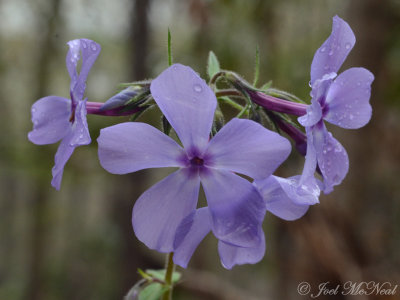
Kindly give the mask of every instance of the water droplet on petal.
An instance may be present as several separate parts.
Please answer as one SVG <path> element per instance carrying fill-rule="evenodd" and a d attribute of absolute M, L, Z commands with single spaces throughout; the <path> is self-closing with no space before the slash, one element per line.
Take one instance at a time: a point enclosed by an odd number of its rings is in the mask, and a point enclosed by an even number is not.
<path fill-rule="evenodd" d="M 345 47 L 347 50 L 351 48 L 351 44 L 350 43 L 346 43 Z"/>
<path fill-rule="evenodd" d="M 330 56 L 332 56 L 334 54 L 334 50 L 332 49 L 331 49 L 328 54 Z"/>
<path fill-rule="evenodd" d="M 33 107 L 31 110 L 32 113 L 35 113 L 36 112 L 36 108 Z"/>
<path fill-rule="evenodd" d="M 327 152 L 328 151 L 324 149 L 323 152 L 323 154 L 326 154 Z"/>
<path fill-rule="evenodd" d="M 196 84 L 193 86 L 194 91 L 198 93 L 201 93 L 203 89 L 202 88 L 200 85 Z"/>
<path fill-rule="evenodd" d="M 87 45 L 85 41 L 82 41 L 82 45 L 85 50 L 87 47 Z"/>
<path fill-rule="evenodd" d="M 320 50 L 321 53 L 325 52 L 326 48 L 327 47 L 322 47 Z"/>
<path fill-rule="evenodd" d="M 349 116 L 350 120 L 353 120 L 354 118 L 354 117 L 351 113 Z"/>
<path fill-rule="evenodd" d="M 97 47 L 95 43 L 92 43 L 91 45 L 91 49 L 94 51 L 98 50 L 97 49 Z"/>

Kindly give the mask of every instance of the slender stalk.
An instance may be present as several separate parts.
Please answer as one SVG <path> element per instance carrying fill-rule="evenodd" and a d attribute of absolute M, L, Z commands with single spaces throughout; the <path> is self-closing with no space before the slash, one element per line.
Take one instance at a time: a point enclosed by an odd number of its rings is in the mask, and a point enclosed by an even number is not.
<path fill-rule="evenodd" d="M 165 278 L 165 283 L 168 288 L 168 290 L 166 290 L 162 298 L 162 300 L 172 300 L 172 293 L 173 289 L 172 278 L 175 268 L 175 266 L 173 260 L 173 252 L 172 252 L 167 255 L 166 269 Z"/>

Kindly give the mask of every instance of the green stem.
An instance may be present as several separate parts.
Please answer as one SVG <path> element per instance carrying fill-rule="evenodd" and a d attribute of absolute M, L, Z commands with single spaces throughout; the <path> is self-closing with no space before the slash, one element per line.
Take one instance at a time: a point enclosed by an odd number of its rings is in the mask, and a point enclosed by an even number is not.
<path fill-rule="evenodd" d="M 175 268 L 175 266 L 173 260 L 173 252 L 172 252 L 167 255 L 166 269 L 165 278 L 165 283 L 168 288 L 164 293 L 162 300 L 172 300 L 172 293 L 173 289 L 172 278 Z"/>

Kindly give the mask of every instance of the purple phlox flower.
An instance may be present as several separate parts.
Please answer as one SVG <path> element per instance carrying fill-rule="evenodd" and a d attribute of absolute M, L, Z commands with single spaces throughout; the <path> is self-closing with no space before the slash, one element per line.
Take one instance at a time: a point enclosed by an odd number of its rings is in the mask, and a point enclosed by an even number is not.
<path fill-rule="evenodd" d="M 307 109 L 307 113 L 297 120 L 306 128 L 307 146 L 306 164 L 302 176 L 304 180 L 314 173 L 318 165 L 323 178 L 324 192 L 328 193 L 332 191 L 334 186 L 340 184 L 346 175 L 349 167 L 348 156 L 344 148 L 332 135 L 325 126 L 323 120 L 341 127 L 349 129 L 357 129 L 368 123 L 371 117 L 372 109 L 369 103 L 371 91 L 371 84 L 374 79 L 373 74 L 364 68 L 351 68 L 338 75 L 336 74 L 355 43 L 355 37 L 349 25 L 336 15 L 333 19 L 332 32 L 330 36 L 315 53 L 311 68 L 311 104 Z"/>
<path fill-rule="evenodd" d="M 39 145 L 50 144 L 61 141 L 55 156 L 55 164 L 52 170 L 53 179 L 51 183 L 58 191 L 60 188 L 64 166 L 72 154 L 75 148 L 82 145 L 88 145 L 91 141 L 86 118 L 87 111 L 86 104 L 88 99 L 83 99 L 86 86 L 86 78 L 101 49 L 99 45 L 93 41 L 86 39 L 77 39 L 68 42 L 69 50 L 66 57 L 66 65 L 71 78 L 70 89 L 70 99 L 57 96 L 48 96 L 40 99 L 33 104 L 31 110 L 33 126 L 33 130 L 28 135 L 28 139 L 32 142 Z M 81 52 L 82 56 L 82 62 L 79 74 L 78 75 L 77 67 Z"/>
<path fill-rule="evenodd" d="M 235 118 L 229 122 L 209 141 L 209 136 L 217 103 L 215 95 L 206 83 L 190 68 L 176 63 L 164 71 L 151 84 L 151 93 L 160 109 L 176 132 L 183 146 L 153 127 L 144 123 L 134 122 L 123 123 L 103 129 L 98 139 L 99 147 L 99 158 L 102 166 L 111 173 L 124 174 L 147 168 L 170 167 L 180 168 L 144 192 L 135 203 L 132 216 L 132 223 L 136 236 L 150 248 L 163 252 L 170 252 L 175 250 L 174 244 L 177 228 L 184 218 L 195 211 L 197 207 L 199 188 L 201 183 L 205 193 L 211 218 L 211 230 L 218 239 L 228 244 L 243 247 L 257 247 L 263 238 L 261 225 L 265 212 L 265 203 L 257 190 L 250 182 L 234 173 L 240 173 L 255 179 L 267 178 L 289 155 L 291 148 L 288 140 L 252 121 Z"/>
<path fill-rule="evenodd" d="M 302 194 L 298 189 L 298 181 L 300 176 L 295 176 L 287 179 L 271 175 L 264 179 L 258 179 L 253 182 L 254 187 L 258 190 L 265 204 L 264 211 L 268 211 L 281 218 L 287 220 L 295 220 L 303 216 L 307 211 L 309 206 L 317 202 L 320 191 L 318 187 L 313 190 L 309 190 L 309 186 L 304 186 Z M 182 267 L 186 268 L 195 250 L 199 244 L 212 229 L 212 218 L 208 207 L 203 207 L 194 211 L 184 218 L 178 227 L 174 244 L 174 262 Z M 224 242 L 223 240 L 218 240 L 218 249 L 222 265 L 229 270 L 235 265 L 259 262 L 263 257 L 265 253 L 265 242 L 264 233 L 261 231 L 261 238 L 258 244 L 250 247 L 243 247 Z"/>

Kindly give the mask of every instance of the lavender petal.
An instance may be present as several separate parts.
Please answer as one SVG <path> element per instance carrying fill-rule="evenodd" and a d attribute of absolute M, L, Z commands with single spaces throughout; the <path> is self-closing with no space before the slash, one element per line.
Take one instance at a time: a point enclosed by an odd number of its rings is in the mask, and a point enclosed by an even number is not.
<path fill-rule="evenodd" d="M 288 156 L 291 150 L 291 146 L 288 140 L 280 135 L 265 128 L 259 124 L 253 121 L 235 118 L 225 125 L 210 142 L 206 151 L 205 156 L 210 158 L 210 162 L 213 168 L 232 171 L 247 175 L 253 178 L 264 178 L 272 174 L 275 170 Z"/>
<path fill-rule="evenodd" d="M 253 247 L 259 244 L 260 238 L 261 226 L 266 210 L 265 204 L 261 196 L 255 187 L 245 179 L 233 173 L 224 170 L 210 169 L 206 172 L 200 173 L 201 180 L 213 221 L 212 228 L 214 234 L 218 239 L 231 244 L 244 247 Z"/>
<path fill-rule="evenodd" d="M 217 102 L 215 95 L 203 79 L 202 79 L 190 68 L 179 64 L 175 64 L 164 71 L 155 79 L 152 81 L 150 89 L 153 97 L 164 115 L 175 130 L 183 145 L 186 149 L 195 148 L 201 153 L 207 145 Z"/>
<path fill-rule="evenodd" d="M 200 183 L 199 176 L 191 176 L 187 169 L 181 169 L 166 177 L 166 178 L 154 185 L 142 194 L 136 202 L 133 209 L 132 220 L 133 228 L 138 239 L 151 249 L 161 252 L 172 252 L 174 249 L 174 244 L 175 234 L 179 225 L 185 217 L 195 210 L 198 198 Z"/>
<path fill-rule="evenodd" d="M 99 147 L 98 149 L 99 159 L 103 168 L 112 173 L 117 174 L 124 174 L 137 171 L 143 169 L 165 167 L 180 167 L 184 166 L 185 151 L 173 140 L 155 128 L 147 124 L 138 122 L 125 122 L 101 130 L 99 138 L 97 139 Z"/>
<path fill-rule="evenodd" d="M 373 74 L 364 68 L 352 68 L 341 73 L 331 85 L 326 98 L 326 103 L 328 106 L 328 112 L 324 118 L 327 121 L 343 128 L 354 129 L 362 127 L 368 123 L 372 114 L 372 109 L 369 101 L 371 93 L 371 85 L 374 78 Z"/>
<path fill-rule="evenodd" d="M 56 96 L 48 96 L 38 100 L 32 105 L 31 114 L 32 114 L 33 130 L 28 135 L 28 139 L 33 143 L 40 145 L 55 143 L 65 137 L 71 130 L 71 124 L 69 120 L 71 115 L 71 101 L 68 99 Z"/>
<path fill-rule="evenodd" d="M 315 53 L 311 67 L 311 86 L 317 80 L 323 77 L 324 74 L 333 72 L 337 73 L 344 61 L 355 44 L 355 36 L 349 25 L 343 20 L 336 15 L 333 19 L 332 31 L 329 37 Z"/>
<path fill-rule="evenodd" d="M 174 263 L 184 268 L 186 268 L 195 250 L 199 244 L 204 238 L 211 230 L 211 218 L 208 207 L 204 207 L 194 211 L 186 217 L 183 220 L 178 227 L 175 238 L 174 245 Z"/>
<path fill-rule="evenodd" d="M 218 246 L 218 250 L 221 260 L 222 265 L 227 269 L 231 269 L 235 265 L 249 264 L 253 264 L 257 263 L 264 257 L 265 251 L 265 238 L 262 230 L 260 236 L 260 241 L 258 245 L 254 247 L 240 247 L 229 244 L 219 240 Z"/>

